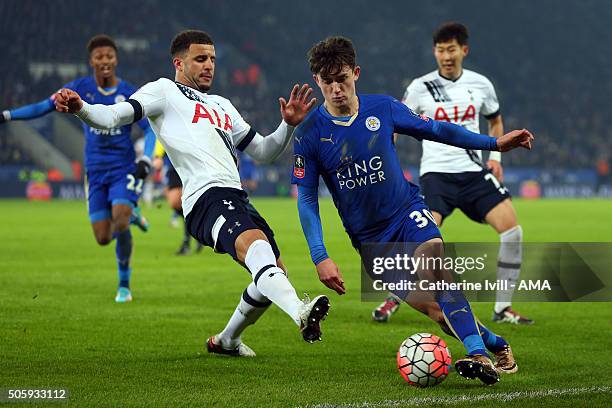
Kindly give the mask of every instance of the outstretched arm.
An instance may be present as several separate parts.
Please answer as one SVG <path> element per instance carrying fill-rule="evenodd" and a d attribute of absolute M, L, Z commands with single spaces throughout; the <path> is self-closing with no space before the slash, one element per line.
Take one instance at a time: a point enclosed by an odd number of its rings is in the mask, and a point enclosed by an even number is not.
<path fill-rule="evenodd" d="M 80 119 L 91 127 L 105 129 L 109 129 L 133 123 L 135 116 L 135 108 L 132 102 L 122 102 L 112 105 L 103 105 L 99 104 L 93 105 L 88 104 L 81 99 L 79 94 L 69 89 L 63 88 L 56 95 L 55 102 L 56 110 L 60 112 L 73 113 Z"/>
<path fill-rule="evenodd" d="M 244 151 L 256 160 L 264 162 L 270 162 L 274 160 L 285 150 L 291 139 L 294 128 L 302 121 L 309 111 L 316 103 L 316 98 L 310 98 L 312 91 L 308 84 L 304 84 L 301 89 L 297 83 L 292 90 L 288 102 L 283 97 L 279 98 L 280 110 L 283 120 L 277 129 L 272 133 L 265 137 L 251 130 L 252 134 L 248 134 L 243 140 L 248 144 Z M 238 147 L 240 149 L 241 142 Z"/>
<path fill-rule="evenodd" d="M 446 122 L 434 122 L 431 131 L 423 135 L 423 139 L 431 140 L 451 145 L 468 149 L 476 149 L 504 152 L 520 147 L 531 150 L 534 137 L 527 129 L 514 130 L 497 138 L 472 132 L 460 126 Z"/>
<path fill-rule="evenodd" d="M 468 149 L 488 150 L 504 152 L 519 147 L 531 149 L 534 137 L 527 129 L 515 130 L 496 138 L 472 132 L 462 127 L 449 122 L 435 121 L 427 117 L 418 115 L 404 105 L 397 101 L 392 101 L 391 104 L 392 113 L 396 132 L 413 136 L 421 140 L 429 140 Z"/>
<path fill-rule="evenodd" d="M 309 247 L 312 261 L 316 266 L 320 281 L 326 286 L 341 295 L 345 293 L 344 282 L 341 274 L 337 266 L 328 256 L 323 241 L 323 236 L 318 203 L 318 193 L 316 188 L 298 185 L 298 211 L 301 225 Z"/>
<path fill-rule="evenodd" d="M 18 108 L 7 110 L 0 112 L 0 123 L 12 120 L 26 120 L 38 118 L 51 112 L 54 110 L 54 103 L 52 98 L 46 98 L 45 100 Z"/>

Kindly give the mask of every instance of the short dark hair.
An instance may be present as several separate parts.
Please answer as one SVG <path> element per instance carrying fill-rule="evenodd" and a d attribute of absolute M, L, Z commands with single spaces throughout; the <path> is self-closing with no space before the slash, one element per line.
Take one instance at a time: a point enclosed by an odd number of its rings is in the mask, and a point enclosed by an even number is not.
<path fill-rule="evenodd" d="M 98 34 L 91 38 L 88 42 L 87 46 L 88 54 L 91 55 L 92 51 L 97 48 L 101 47 L 106 46 L 112 47 L 117 52 L 117 47 L 115 42 L 112 37 L 105 34 Z"/>
<path fill-rule="evenodd" d="M 460 45 L 467 45 L 469 36 L 467 27 L 461 23 L 453 22 L 449 22 L 442 25 L 434 32 L 433 37 L 433 42 L 434 46 L 439 43 L 450 42 L 455 38 Z"/>
<path fill-rule="evenodd" d="M 171 56 L 175 56 L 176 54 L 181 53 L 188 50 L 191 44 L 203 44 L 214 45 L 212 37 L 207 33 L 203 31 L 195 30 L 186 30 L 177 34 L 172 41 L 170 51 Z"/>
<path fill-rule="evenodd" d="M 309 50 L 308 54 L 310 69 L 313 74 L 320 74 L 323 76 L 338 74 L 342 70 L 345 65 L 353 69 L 356 67 L 356 53 L 351 40 L 345 37 L 339 36 L 332 36 L 316 44 Z"/>

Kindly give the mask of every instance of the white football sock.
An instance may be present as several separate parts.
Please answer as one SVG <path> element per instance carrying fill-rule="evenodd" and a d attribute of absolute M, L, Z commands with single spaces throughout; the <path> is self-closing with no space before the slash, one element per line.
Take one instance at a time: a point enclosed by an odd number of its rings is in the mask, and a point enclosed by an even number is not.
<path fill-rule="evenodd" d="M 500 248 L 498 256 L 497 280 L 507 281 L 508 288 L 503 290 L 498 290 L 496 294 L 495 312 L 499 313 L 507 307 L 511 305 L 512 296 L 515 288 L 512 285 L 518 284 L 522 259 L 522 227 L 518 225 L 500 234 Z"/>
<path fill-rule="evenodd" d="M 295 290 L 287 278 L 282 269 L 276 266 L 276 258 L 271 246 L 267 241 L 261 240 L 256 240 L 250 246 L 247 251 L 245 258 L 245 263 L 252 275 L 257 289 L 266 297 L 288 314 L 298 326 L 300 325 L 299 310 L 303 303 L 297 296 Z"/>
<path fill-rule="evenodd" d="M 233 349 L 237 347 L 241 342 L 241 334 L 248 326 L 254 324 L 265 312 L 271 303 L 268 299 L 259 292 L 254 283 L 250 283 L 243 293 L 239 303 L 223 331 L 216 336 L 216 341 L 221 344 L 224 348 Z"/>

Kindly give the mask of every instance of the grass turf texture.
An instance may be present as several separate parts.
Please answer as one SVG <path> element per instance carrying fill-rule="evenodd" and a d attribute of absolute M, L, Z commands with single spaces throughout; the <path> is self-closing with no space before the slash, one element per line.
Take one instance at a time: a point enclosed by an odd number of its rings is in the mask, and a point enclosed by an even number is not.
<path fill-rule="evenodd" d="M 292 199 L 257 199 L 253 201 L 274 229 L 291 279 L 299 293 L 329 294 L 333 308 L 324 326 L 324 342 L 311 345 L 304 343 L 291 320 L 274 306 L 242 339 L 259 354 L 255 359 L 226 358 L 205 353 L 205 338 L 222 330 L 250 277 L 227 256 L 214 255 L 207 247 L 200 255 L 174 256 L 182 233 L 168 225 L 170 211 L 164 206 L 144 210 L 153 228 L 146 235 L 133 228 L 134 244 L 132 285 L 135 302 L 117 305 L 113 300 L 117 283 L 114 246 L 97 247 L 91 232 L 83 202 L 32 203 L 24 201 L 0 201 L 2 224 L 0 231 L 0 388 L 69 388 L 71 406 L 87 407 L 146 406 L 282 406 L 315 405 L 375 406 L 446 405 L 418 398 L 449 398 L 458 406 L 498 406 L 502 395 L 514 395 L 507 405 L 522 406 L 610 406 L 612 384 L 610 346 L 612 307 L 611 303 L 517 304 L 516 308 L 537 321 L 533 328 L 488 324 L 511 341 L 520 367 L 518 374 L 506 376 L 493 388 L 452 374 L 441 386 L 421 390 L 405 384 L 395 368 L 395 353 L 402 340 L 416 332 L 433 332 L 448 340 L 454 359 L 463 354 L 462 346 L 429 321 L 404 305 L 388 324 L 372 323 L 370 313 L 375 304 L 360 302 L 358 260 L 345 235 L 330 200 L 320 204 L 328 252 L 343 271 L 348 294 L 340 298 L 318 283 L 298 221 L 295 203 Z M 611 241 L 611 201 L 515 201 L 526 241 Z M 477 225 L 458 213 L 448 219 L 442 230 L 447 241 L 497 241 L 497 236 L 490 227 Z M 562 390 L 595 386 L 604 387 L 559 395 L 523 394 L 528 391 Z M 491 315 L 491 304 L 477 304 L 473 307 L 486 325 Z M 477 402 L 468 401 L 486 394 L 500 394 Z"/>

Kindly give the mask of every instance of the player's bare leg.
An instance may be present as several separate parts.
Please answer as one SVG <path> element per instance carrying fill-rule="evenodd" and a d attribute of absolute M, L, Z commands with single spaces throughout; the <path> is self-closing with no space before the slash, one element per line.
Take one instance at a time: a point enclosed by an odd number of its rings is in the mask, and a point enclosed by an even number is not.
<path fill-rule="evenodd" d="M 222 332 L 210 337 L 206 343 L 208 352 L 225 355 L 247 357 L 252 357 L 257 356 L 252 349 L 242 342 L 241 335 L 248 326 L 255 324 L 258 319 L 263 315 L 272 303 L 269 299 L 262 295 L 253 282 L 244 291 L 236 308 Z M 279 256 L 276 263 L 287 275 L 287 269 Z"/>
<path fill-rule="evenodd" d="M 329 307 L 328 297 L 321 295 L 311 301 L 306 298 L 303 302 L 298 298 L 295 290 L 287 278 L 283 269 L 277 266 L 277 261 L 271 246 L 265 234 L 260 229 L 251 229 L 243 232 L 236 238 L 235 243 L 236 258 L 240 262 L 245 264 L 252 275 L 255 286 L 261 294 L 274 303 L 289 315 L 300 328 L 304 340 L 311 342 L 319 340 L 321 335 L 320 322 L 327 314 Z"/>
<path fill-rule="evenodd" d="M 522 259 L 522 230 L 520 225 L 518 225 L 516 213 L 510 199 L 505 199 L 488 212 L 485 217 L 485 221 L 494 228 L 500 237 L 500 247 L 498 258 L 497 279 L 507 281 L 508 283 L 508 289 L 504 290 L 499 290 L 497 293 L 493 317 L 493 321 L 517 324 L 533 324 L 533 320 L 527 318 L 514 311 L 511 306 L 511 299 L 520 274 L 520 270 Z"/>

